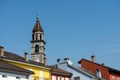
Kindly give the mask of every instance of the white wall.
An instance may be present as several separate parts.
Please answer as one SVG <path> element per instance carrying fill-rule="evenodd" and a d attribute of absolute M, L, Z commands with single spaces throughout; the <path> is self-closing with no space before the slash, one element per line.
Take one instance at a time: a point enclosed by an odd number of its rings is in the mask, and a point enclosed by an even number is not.
<path fill-rule="evenodd" d="M 84 74 L 78 70 L 75 70 L 75 69 L 68 66 L 67 67 L 67 63 L 62 63 L 64 64 L 58 64 L 58 68 L 59 68 L 72 73 L 73 74 L 71 78 L 71 80 L 74 80 L 74 77 L 80 77 L 80 80 L 92 80 L 92 78 Z"/>
<path fill-rule="evenodd" d="M 71 78 L 71 80 L 74 80 L 74 77 L 78 77 L 79 75 L 80 79 L 81 80 L 92 80 L 92 78 L 88 76 L 83 73 L 72 68 L 68 67 L 67 69 L 68 71 L 73 73 L 73 74 Z"/>
<path fill-rule="evenodd" d="M 27 76 L 18 74 L 8 73 L 4 72 L 0 72 L 0 80 L 29 80 Z M 6 77 L 2 77 L 2 75 L 6 75 Z M 15 78 L 17 77 L 21 78 L 19 79 Z"/>

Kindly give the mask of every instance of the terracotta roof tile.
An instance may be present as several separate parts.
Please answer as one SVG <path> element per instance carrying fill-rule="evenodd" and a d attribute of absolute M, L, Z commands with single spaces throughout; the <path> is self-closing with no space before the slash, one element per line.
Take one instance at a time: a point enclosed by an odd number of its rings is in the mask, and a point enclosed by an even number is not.
<path fill-rule="evenodd" d="M 113 72 L 119 74 L 120 74 L 120 70 L 115 69 L 101 64 L 97 63 L 95 63 L 86 59 L 82 58 L 84 59 L 82 59 L 79 61 L 77 62 L 80 64 L 82 60 L 84 60 L 91 63 L 101 66 L 107 68 L 109 72 Z"/>

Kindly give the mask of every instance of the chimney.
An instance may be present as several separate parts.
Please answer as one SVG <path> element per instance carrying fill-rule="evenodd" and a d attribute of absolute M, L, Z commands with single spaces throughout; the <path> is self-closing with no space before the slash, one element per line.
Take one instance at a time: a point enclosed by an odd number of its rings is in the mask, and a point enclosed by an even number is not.
<path fill-rule="evenodd" d="M 44 63 L 46 66 L 47 63 L 47 59 L 45 57 L 44 59 Z"/>
<path fill-rule="evenodd" d="M 60 58 L 58 59 L 57 60 L 58 65 L 60 62 L 61 64 L 61 59 Z"/>
<path fill-rule="evenodd" d="M 91 61 L 94 62 L 96 62 L 95 56 L 93 54 L 91 57 Z"/>
<path fill-rule="evenodd" d="M 106 64 L 102 63 L 100 64 L 103 66 Z"/>
<path fill-rule="evenodd" d="M 66 62 L 70 60 L 69 58 L 64 58 L 64 62 L 65 60 Z"/>
<path fill-rule="evenodd" d="M 0 56 L 4 56 L 4 47 L 0 46 Z"/>
<path fill-rule="evenodd" d="M 69 65 L 73 65 L 72 61 L 68 58 L 64 58 L 64 61 L 68 63 Z"/>
<path fill-rule="evenodd" d="M 28 61 L 28 53 L 26 51 L 24 54 L 24 58 L 27 63 Z"/>

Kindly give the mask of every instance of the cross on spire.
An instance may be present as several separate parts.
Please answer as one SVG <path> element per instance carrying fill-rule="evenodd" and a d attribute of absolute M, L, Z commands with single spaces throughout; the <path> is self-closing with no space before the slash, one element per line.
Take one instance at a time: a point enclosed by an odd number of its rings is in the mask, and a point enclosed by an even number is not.
<path fill-rule="evenodd" d="M 39 17 L 40 16 L 36 15 L 36 20 L 39 21 Z"/>

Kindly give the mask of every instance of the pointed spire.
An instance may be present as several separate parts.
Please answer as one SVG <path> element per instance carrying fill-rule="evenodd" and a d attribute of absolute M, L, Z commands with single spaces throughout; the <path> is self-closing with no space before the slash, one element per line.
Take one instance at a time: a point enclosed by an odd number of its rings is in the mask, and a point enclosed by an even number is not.
<path fill-rule="evenodd" d="M 39 16 L 37 14 L 36 18 L 36 22 L 35 25 L 33 29 L 33 32 L 39 31 L 44 32 L 41 25 L 39 20 Z"/>

